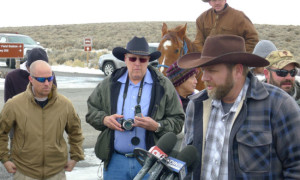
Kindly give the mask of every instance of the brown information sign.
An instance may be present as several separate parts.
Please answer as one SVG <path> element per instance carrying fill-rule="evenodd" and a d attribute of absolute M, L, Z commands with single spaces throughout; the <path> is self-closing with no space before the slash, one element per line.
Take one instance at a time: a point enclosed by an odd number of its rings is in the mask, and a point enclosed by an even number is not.
<path fill-rule="evenodd" d="M 24 47 L 23 43 L 0 43 L 0 57 L 3 58 L 23 58 L 24 56 Z"/>
<path fill-rule="evenodd" d="M 91 51 L 92 49 L 92 47 L 90 46 L 84 46 L 84 50 L 87 51 Z"/>

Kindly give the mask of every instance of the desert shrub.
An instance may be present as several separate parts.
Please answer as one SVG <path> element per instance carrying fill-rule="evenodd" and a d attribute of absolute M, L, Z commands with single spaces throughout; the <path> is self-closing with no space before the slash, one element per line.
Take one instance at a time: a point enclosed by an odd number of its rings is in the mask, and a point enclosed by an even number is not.
<path fill-rule="evenodd" d="M 291 38 L 287 37 L 288 38 L 285 38 L 286 43 L 287 42 L 291 42 L 292 41 Z"/>
<path fill-rule="evenodd" d="M 124 22 L 120 23 L 101 23 L 81 24 L 59 25 L 35 26 L 11 27 L 1 27 L 0 31 L 5 31 L 18 32 L 32 37 L 36 41 L 40 42 L 41 45 L 48 49 L 52 49 L 48 53 L 50 63 L 62 64 L 70 60 L 72 61 L 79 60 L 86 63 L 86 52 L 83 51 L 83 41 L 84 37 L 92 37 L 93 41 L 93 51 L 89 55 L 90 63 L 98 60 L 100 56 L 98 50 L 102 49 L 106 49 L 109 51 L 118 46 L 125 47 L 127 42 L 134 36 L 144 36 L 148 42 L 160 42 L 161 38 L 161 30 L 163 22 Z M 265 39 L 270 40 L 280 49 L 285 48 L 283 49 L 293 50 L 293 54 L 299 58 L 300 46 L 299 36 L 300 32 L 300 26 L 294 26 L 290 25 L 288 26 L 278 25 L 256 24 L 255 25 L 259 35 L 259 39 Z M 187 36 L 193 41 L 196 34 L 196 26 L 194 21 L 189 22 L 166 22 L 169 29 L 187 23 Z M 95 49 L 98 52 L 94 52 Z"/>
<path fill-rule="evenodd" d="M 73 61 L 71 60 L 69 60 L 64 63 L 64 65 L 75 67 L 84 67 L 84 63 L 85 64 L 83 61 L 77 59 Z"/>

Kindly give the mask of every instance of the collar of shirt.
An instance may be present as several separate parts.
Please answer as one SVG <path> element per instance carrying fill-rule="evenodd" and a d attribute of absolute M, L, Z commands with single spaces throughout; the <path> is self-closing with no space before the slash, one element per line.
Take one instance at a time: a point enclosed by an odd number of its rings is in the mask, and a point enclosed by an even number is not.
<path fill-rule="evenodd" d="M 151 84 L 153 83 L 153 80 L 152 80 L 150 71 L 147 69 L 147 71 L 145 75 L 144 83 Z M 128 70 L 117 80 L 123 84 L 125 84 L 128 76 Z M 140 83 L 136 84 L 139 86 Z M 129 81 L 130 83 L 132 82 L 130 81 Z"/>

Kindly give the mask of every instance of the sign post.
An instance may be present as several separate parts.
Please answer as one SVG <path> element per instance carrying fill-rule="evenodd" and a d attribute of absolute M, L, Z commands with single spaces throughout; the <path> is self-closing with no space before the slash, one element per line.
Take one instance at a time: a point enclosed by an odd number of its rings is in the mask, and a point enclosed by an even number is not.
<path fill-rule="evenodd" d="M 92 49 L 92 38 L 91 37 L 88 37 L 84 38 L 84 51 L 88 52 L 87 53 L 87 67 L 88 65 L 89 57 L 89 53 Z"/>

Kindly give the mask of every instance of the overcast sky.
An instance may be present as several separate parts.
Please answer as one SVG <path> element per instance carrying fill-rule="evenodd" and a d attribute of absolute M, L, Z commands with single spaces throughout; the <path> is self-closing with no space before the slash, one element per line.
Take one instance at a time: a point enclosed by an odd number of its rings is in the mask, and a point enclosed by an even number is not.
<path fill-rule="evenodd" d="M 90 23 L 113 22 L 153 21 L 194 21 L 204 11 L 210 7 L 208 3 L 205 3 L 200 0 L 119 0 L 85 0 L 81 1 L 61 0 L 1 0 L 0 7 L 0 12 L 1 16 L 0 27 L 15 26 L 29 26 L 44 25 L 67 24 L 81 24 Z M 243 11 L 251 19 L 254 24 L 298 25 L 300 25 L 299 10 L 300 4 L 300 0 L 227 0 L 228 4 L 234 8 Z"/>

